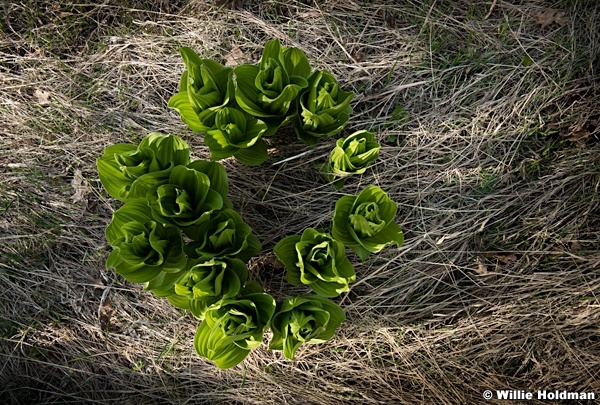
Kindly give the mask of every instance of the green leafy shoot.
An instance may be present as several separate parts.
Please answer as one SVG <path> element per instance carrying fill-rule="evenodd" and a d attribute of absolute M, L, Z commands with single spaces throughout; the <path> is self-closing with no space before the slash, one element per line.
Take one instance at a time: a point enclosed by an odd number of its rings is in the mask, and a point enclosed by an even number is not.
<path fill-rule="evenodd" d="M 266 42 L 259 65 L 241 65 L 234 69 L 236 83 L 235 94 L 236 101 L 240 108 L 255 117 L 259 117 L 269 126 L 264 136 L 270 136 L 290 117 L 295 113 L 297 97 L 300 91 L 308 85 L 307 78 L 310 74 L 310 65 L 306 56 L 302 51 L 296 48 L 282 47 L 278 39 Z"/>
<path fill-rule="evenodd" d="M 263 121 L 246 116 L 246 114 L 233 108 L 224 108 L 217 113 L 215 119 L 215 128 L 206 132 L 205 141 L 211 152 L 211 160 L 217 160 L 224 159 L 232 156 L 237 160 L 244 164 L 252 166 L 257 166 L 261 164 L 269 158 L 265 141 L 261 138 L 267 129 L 267 125 Z"/>
<path fill-rule="evenodd" d="M 333 220 L 332 233 L 333 237 L 352 249 L 362 260 L 366 260 L 370 253 L 376 253 L 392 243 L 402 246 L 404 239 L 402 231 L 394 221 L 397 210 L 397 206 L 380 187 L 372 185 L 362 190 L 358 196 L 343 196 L 336 203 Z"/>
<path fill-rule="evenodd" d="M 271 322 L 271 328 L 273 332 L 273 337 L 269 345 L 270 350 L 283 350 L 285 357 L 292 360 L 299 347 L 303 344 L 317 344 L 322 343 L 330 339 L 341 324 L 346 318 L 344 312 L 338 305 L 326 298 L 312 295 L 287 297 L 282 303 L 278 303 L 276 311 Z"/>
<path fill-rule="evenodd" d="M 206 174 L 191 167 L 177 166 L 171 172 L 168 180 L 154 185 L 148 192 L 147 198 L 154 217 L 158 222 L 175 225 L 182 228 L 194 225 L 209 217 L 212 212 L 222 209 L 224 204 L 224 198 L 218 191 L 211 187 L 211 180 Z M 223 178 L 220 182 L 227 182 Z"/>
<path fill-rule="evenodd" d="M 308 79 L 308 87 L 302 91 L 298 99 L 298 115 L 294 128 L 298 138 L 308 145 L 314 145 L 320 138 L 338 135 L 348 122 L 352 110 L 350 103 L 355 93 L 342 91 L 336 79 L 327 71 L 314 71 Z"/>
<path fill-rule="evenodd" d="M 149 208 L 144 200 L 138 199 L 127 202 L 118 210 L 114 212 L 112 220 L 106 230 L 106 237 L 113 250 L 109 256 L 106 264 L 107 268 L 114 268 L 116 272 L 129 281 L 137 283 L 149 282 L 158 277 L 167 277 L 166 273 L 178 273 L 184 270 L 186 265 L 186 259 L 183 249 L 182 235 L 179 229 L 159 223 L 152 218 Z"/>
<path fill-rule="evenodd" d="M 97 168 L 102 185 L 113 198 L 124 202 L 130 199 L 144 197 L 150 186 L 168 178 L 172 169 L 176 166 L 189 164 L 190 159 L 188 145 L 179 137 L 172 135 L 163 135 L 159 133 L 149 133 L 138 146 L 127 144 L 118 144 L 107 147 L 102 157 L 97 160 Z"/>
<path fill-rule="evenodd" d="M 215 126 L 215 116 L 218 111 L 228 105 L 234 105 L 234 95 L 233 68 L 225 67 L 214 61 L 207 59 L 201 59 L 191 48 L 183 47 L 180 50 L 186 68 L 181 77 L 179 85 L 179 92 L 169 99 L 168 106 L 179 112 L 182 120 L 193 132 L 203 133 Z"/>
<path fill-rule="evenodd" d="M 205 314 L 205 318 L 197 330 L 194 341 L 195 349 L 199 355 L 213 361 L 221 369 L 231 368 L 243 361 L 250 351 L 258 347 L 262 342 L 264 332 L 268 327 L 276 307 L 275 300 L 268 294 L 261 292 L 256 292 L 234 299 L 223 300 L 218 306 L 208 309 Z"/>
<path fill-rule="evenodd" d="M 365 130 L 360 130 L 350 135 L 346 138 L 338 139 L 335 146 L 330 155 L 327 164 L 322 168 L 329 181 L 334 182 L 334 186 L 338 189 L 342 187 L 344 183 L 344 177 L 356 174 L 363 174 L 370 165 L 378 158 L 381 145 L 377 142 L 374 134 Z"/>
<path fill-rule="evenodd" d="M 354 270 L 350 262 L 346 257 L 343 243 L 335 240 L 327 233 L 309 228 L 303 232 L 302 236 L 296 235 L 286 237 L 276 244 L 274 252 L 278 258 L 285 266 L 287 271 L 286 276 L 288 282 L 293 285 L 308 285 L 316 294 L 327 297 L 334 297 L 349 290 L 349 284 L 356 279 Z"/>
<path fill-rule="evenodd" d="M 190 261 L 188 270 L 174 283 L 173 293 L 167 297 L 174 306 L 184 309 L 188 309 L 201 320 L 208 308 L 222 300 L 237 297 L 248 277 L 248 270 L 245 263 L 238 259 L 211 259 Z"/>
<path fill-rule="evenodd" d="M 257 237 L 252 233 L 252 229 L 245 223 L 240 215 L 235 211 L 231 209 L 225 209 L 213 213 L 209 219 L 185 230 L 186 234 L 193 240 L 186 245 L 186 253 L 190 259 L 235 258 L 239 259 L 246 263 L 250 260 L 250 258 L 259 254 L 261 250 L 261 244 Z"/>

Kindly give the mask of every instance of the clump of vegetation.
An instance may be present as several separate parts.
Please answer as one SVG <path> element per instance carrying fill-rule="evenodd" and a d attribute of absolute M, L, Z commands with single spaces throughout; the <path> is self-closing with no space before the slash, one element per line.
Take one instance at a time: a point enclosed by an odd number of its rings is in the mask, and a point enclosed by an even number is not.
<path fill-rule="evenodd" d="M 344 2 L 214 1 L 114 1 L 80 5 L 62 1 L 8 1 L 0 14 L 0 151 L 0 183 L 0 357 L 0 403 L 128 402 L 177 404 L 189 402 L 274 403 L 480 403 L 483 391 L 497 387 L 555 387 L 559 390 L 599 393 L 600 348 L 597 343 L 598 305 L 597 283 L 599 130 L 597 73 L 600 9 L 596 1 L 446 2 Z M 316 295 L 307 284 L 291 285 L 273 250 L 278 241 L 310 228 L 330 234 L 335 204 L 342 196 L 357 195 L 371 183 L 381 187 L 398 206 L 396 221 L 407 235 L 401 251 L 391 245 L 361 261 L 349 247 L 345 252 L 355 271 L 356 281 L 337 297 L 328 297 L 342 308 L 347 318 L 326 343 L 301 344 L 290 362 L 282 351 L 268 349 L 274 330 L 267 327 L 258 348 L 247 350 L 256 340 L 236 341 L 248 354 L 237 366 L 221 371 L 193 348 L 199 320 L 158 295 L 173 295 L 174 282 L 160 282 L 176 273 L 162 272 L 143 288 L 104 266 L 112 250 L 104 235 L 112 214 L 125 204 L 102 189 L 94 162 L 109 145 L 124 143 L 135 147 L 151 132 L 180 135 L 190 146 L 190 160 L 211 158 L 203 136 L 185 128 L 178 113 L 165 108 L 185 67 L 178 50 L 182 45 L 228 69 L 259 62 L 265 40 L 277 37 L 283 46 L 303 49 L 314 71 L 329 70 L 344 91 L 353 93 L 349 123 L 337 136 L 321 138 L 309 149 L 297 140 L 291 118 L 271 136 L 262 134 L 270 158 L 259 166 L 245 166 L 232 157 L 219 161 L 227 171 L 230 205 L 220 210 L 235 209 L 262 245 L 261 253 L 247 261 L 248 277 L 240 296 L 261 292 L 248 286 L 253 279 L 279 304 L 289 296 Z M 326 163 L 337 140 L 360 130 L 372 132 L 381 145 L 378 158 L 363 173 L 344 177 L 344 188 L 336 191 L 322 181 L 314 165 Z M 183 244 L 195 243 L 192 261 L 215 252 L 233 258 L 242 245 L 236 223 L 236 242 L 226 249 L 180 231 Z M 232 234 L 234 219 L 212 212 L 210 232 Z M 152 287 L 172 284 L 163 292 Z"/>
<path fill-rule="evenodd" d="M 114 248 L 106 264 L 131 282 L 146 282 L 146 288 L 179 308 L 187 309 L 202 322 L 194 339 L 197 352 L 222 368 L 230 368 L 242 361 L 259 343 L 274 314 L 267 303 L 276 302 L 260 288 L 260 293 L 246 296 L 248 276 L 247 262 L 262 251 L 260 242 L 229 202 L 227 173 L 221 164 L 202 160 L 189 161 L 189 146 L 178 136 L 152 133 L 137 146 L 121 144 L 109 147 L 97 163 L 101 180 L 108 192 L 126 204 L 114 213 L 106 238 Z M 276 40 L 267 42 L 259 65 L 242 65 L 235 69 L 235 81 L 230 70 L 211 60 L 202 60 L 189 48 L 181 48 L 187 70 L 182 75 L 178 92 L 168 104 L 179 111 L 183 121 L 194 131 L 206 132 L 205 141 L 214 160 L 232 156 L 241 163 L 256 166 L 268 159 L 267 146 L 261 138 L 266 133 L 272 135 L 285 122 L 292 121 L 299 139 L 312 146 L 318 138 L 338 134 L 348 122 L 352 93 L 342 92 L 335 78 L 327 71 L 311 72 L 307 57 L 300 49 L 283 47 Z M 364 260 L 369 252 L 377 252 L 392 242 L 402 245 L 402 233 L 393 221 L 397 208 L 380 188 L 371 186 L 356 197 L 342 197 L 334 216 L 334 236 L 308 227 L 301 236 L 288 236 L 275 246 L 274 252 L 287 268 L 287 280 L 293 285 L 306 284 L 321 297 L 334 297 L 349 290 L 349 284 L 357 279 L 354 270 L 345 253 L 345 243 Z M 329 339 L 345 318 L 342 308 L 324 298 L 304 296 L 284 300 L 274 317 L 274 337 L 269 348 L 283 349 L 286 357 L 291 360 L 301 343 L 320 343 Z M 379 146 L 371 132 L 359 131 L 337 144 L 330 160 L 336 174 L 362 173 L 378 154 Z M 348 210 L 345 203 L 356 199 L 361 204 Z M 351 226 L 340 224 L 346 216 Z"/>

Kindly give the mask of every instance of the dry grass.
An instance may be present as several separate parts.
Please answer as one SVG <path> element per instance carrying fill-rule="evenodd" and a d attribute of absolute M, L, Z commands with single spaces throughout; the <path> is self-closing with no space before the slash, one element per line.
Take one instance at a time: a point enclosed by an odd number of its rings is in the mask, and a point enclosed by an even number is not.
<path fill-rule="evenodd" d="M 0 401 L 13 404 L 46 403 L 313 403 L 480 403 L 484 389 L 594 391 L 600 398 L 600 129 L 600 7 L 595 1 L 459 1 L 362 2 L 342 0 L 317 2 L 247 1 L 220 8 L 202 1 L 109 1 L 100 6 L 32 0 L 4 5 L 0 36 Z M 386 190 L 400 207 L 397 219 L 406 233 L 405 247 L 387 249 L 363 262 L 353 258 L 358 278 L 350 293 L 339 299 L 349 318 L 330 343 L 302 348 L 293 363 L 261 346 L 236 368 L 222 372 L 194 354 L 192 343 L 195 320 L 104 268 L 108 250 L 102 234 L 116 205 L 101 189 L 94 163 L 105 147 L 115 142 L 137 142 L 149 131 L 180 134 L 191 144 L 197 158 L 207 157 L 207 148 L 165 107 L 183 68 L 176 48 L 190 45 L 204 56 L 221 60 L 235 45 L 256 61 L 263 43 L 272 37 L 303 49 L 316 66 L 333 71 L 347 89 L 356 91 L 351 129 L 374 129 L 384 146 L 377 165 L 336 193 L 318 174 L 313 165 L 326 157 L 334 141 L 324 141 L 304 156 L 280 165 L 269 165 L 305 150 L 297 141 L 274 143 L 270 164 L 250 169 L 231 161 L 224 162 L 230 177 L 230 197 L 263 242 L 264 255 L 253 262 L 252 273 L 277 298 L 304 290 L 286 285 L 282 271 L 272 266 L 272 248 L 279 239 L 308 227 L 328 227 L 336 199 L 374 182 Z M 540 27 L 533 16 L 548 6 L 566 10 L 569 23 Z"/>

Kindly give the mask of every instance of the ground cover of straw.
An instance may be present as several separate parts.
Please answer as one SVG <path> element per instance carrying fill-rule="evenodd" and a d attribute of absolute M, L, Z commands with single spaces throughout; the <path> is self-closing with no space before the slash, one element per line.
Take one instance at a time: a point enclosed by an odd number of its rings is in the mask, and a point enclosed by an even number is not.
<path fill-rule="evenodd" d="M 480 403 L 485 389 L 594 391 L 600 398 L 600 201 L 599 87 L 600 57 L 600 7 L 595 1 L 357 1 L 287 2 L 270 0 L 222 2 L 184 1 L 106 1 L 101 4 L 27 0 L 3 4 L 0 37 L 0 402 L 12 404 L 85 402 L 139 404 L 226 403 L 325 403 Z M 363 262 L 351 256 L 359 280 L 338 300 L 349 318 L 330 342 L 301 348 L 293 362 L 260 346 L 239 366 L 222 372 L 193 352 L 194 319 L 103 267 L 109 250 L 103 232 L 118 205 L 101 189 L 94 162 L 106 146 L 120 142 L 138 143 L 150 130 L 181 135 L 191 145 L 195 158 L 208 158 L 201 136 L 191 133 L 166 105 L 184 68 L 177 47 L 190 45 L 204 57 L 232 64 L 257 60 L 264 42 L 273 38 L 304 50 L 315 67 L 330 69 L 346 89 L 355 91 L 354 112 L 346 134 L 361 128 L 375 131 L 382 146 L 380 159 L 365 175 L 350 180 L 337 192 L 314 169 L 330 152 L 335 140 L 327 139 L 301 157 L 276 166 L 271 164 L 309 150 L 285 132 L 271 142 L 271 160 L 261 167 L 247 168 L 231 160 L 224 161 L 230 180 L 230 198 L 263 243 L 263 254 L 250 263 L 251 275 L 278 299 L 307 290 L 289 286 L 271 251 L 278 239 L 310 227 L 329 227 L 335 201 L 372 183 L 384 188 L 399 206 L 397 219 L 407 237 L 403 248 L 391 247 Z M 538 18 L 549 7 L 564 11 L 567 19 L 546 24 Z"/>

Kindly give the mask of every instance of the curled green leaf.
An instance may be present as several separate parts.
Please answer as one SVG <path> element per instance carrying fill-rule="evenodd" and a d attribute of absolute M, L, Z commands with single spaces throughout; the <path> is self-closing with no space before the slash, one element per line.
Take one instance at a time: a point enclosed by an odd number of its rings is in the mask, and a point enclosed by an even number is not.
<path fill-rule="evenodd" d="M 166 273 L 178 273 L 184 270 L 186 265 L 186 259 L 183 249 L 182 236 L 180 230 L 174 227 L 164 225 L 154 220 L 145 201 L 138 199 L 129 201 L 113 214 L 113 218 L 106 230 L 106 238 L 113 249 L 107 261 L 107 268 L 114 268 L 116 272 L 129 281 L 139 283 L 149 282 L 158 277 L 166 277 Z"/>
<path fill-rule="evenodd" d="M 310 72 L 310 66 L 305 54 L 297 48 L 282 47 L 278 39 L 269 41 L 265 45 L 261 59 L 257 65 L 241 65 L 234 69 L 236 81 L 235 98 L 239 107 L 253 116 L 261 118 L 268 126 L 265 136 L 272 135 L 288 116 L 292 116 L 296 110 L 295 101 L 300 91 L 308 85 L 307 78 Z"/>
<path fill-rule="evenodd" d="M 201 59 L 191 48 L 184 47 L 180 49 L 186 69 L 183 73 L 179 85 L 179 92 L 169 100 L 168 106 L 179 112 L 182 119 L 192 131 L 200 133 L 205 132 L 214 126 L 215 116 L 219 110 L 233 102 L 234 98 L 233 69 L 229 67 L 225 67 L 209 59 Z"/>
<path fill-rule="evenodd" d="M 246 263 L 250 260 L 250 258 L 259 254 L 261 249 L 261 244 L 257 237 L 253 234 L 250 226 L 245 223 L 240 215 L 235 211 L 231 209 L 225 209 L 212 214 L 208 220 L 190 228 L 186 229 L 186 234 L 193 240 L 186 247 L 186 252 L 189 258 L 193 259 L 232 258 L 237 258 Z"/>
<path fill-rule="evenodd" d="M 150 186 L 168 178 L 171 170 L 176 166 L 189 164 L 189 149 L 187 144 L 180 138 L 174 135 L 165 135 L 158 133 L 149 133 L 138 146 L 127 144 L 118 144 L 107 147 L 102 157 L 97 160 L 97 166 L 100 179 L 103 186 L 112 197 L 121 201 L 126 201 L 130 199 L 144 197 Z"/>
<path fill-rule="evenodd" d="M 274 248 L 274 252 L 278 258 L 285 266 L 287 271 L 286 276 L 288 282 L 293 285 L 308 285 L 316 294 L 327 297 L 337 297 L 340 293 L 349 291 L 349 284 L 356 279 L 354 270 L 350 262 L 346 257 L 343 243 L 335 240 L 327 233 L 308 227 L 301 236 L 296 235 L 287 237 L 278 242 Z"/>
<path fill-rule="evenodd" d="M 233 298 L 239 294 L 248 276 L 248 270 L 244 262 L 238 259 L 212 259 L 210 260 L 199 260 L 191 261 L 188 265 L 188 270 L 174 283 L 173 294 L 168 296 L 169 301 L 176 307 L 188 309 L 197 317 L 202 319 L 206 310 L 223 299 Z"/>
<path fill-rule="evenodd" d="M 353 174 L 361 174 L 365 172 L 368 166 L 378 158 L 381 145 L 377 142 L 374 134 L 365 130 L 360 130 L 350 135 L 344 139 L 338 139 L 335 147 L 332 151 L 329 158 L 329 170 L 334 174 L 340 176 L 345 176 Z"/>
<path fill-rule="evenodd" d="M 166 224 L 171 224 L 182 228 L 194 225 L 209 217 L 212 212 L 223 208 L 225 197 L 214 188 L 208 175 L 195 169 L 191 167 L 177 166 L 171 172 L 168 180 L 154 185 L 147 193 L 147 199 L 155 219 Z M 227 182 L 222 178 L 221 182 Z"/>
<path fill-rule="evenodd" d="M 302 91 L 299 97 L 298 119 L 295 123 L 294 128 L 298 138 L 308 145 L 314 145 L 319 138 L 337 135 L 346 125 L 352 112 L 350 103 L 355 93 L 342 91 L 336 79 L 328 71 L 314 71 L 308 79 L 308 87 Z"/>
<path fill-rule="evenodd" d="M 341 324 L 346 318 L 344 312 L 338 305 L 326 298 L 312 295 L 287 297 L 283 302 L 279 303 L 271 321 L 271 328 L 273 332 L 273 337 L 269 345 L 270 350 L 283 350 L 285 357 L 292 360 L 297 350 L 303 343 L 312 344 L 322 343 L 330 339 Z"/>
<path fill-rule="evenodd" d="M 233 108 L 225 108 L 216 113 L 215 124 L 215 128 L 208 131 L 205 137 L 205 142 L 211 152 L 211 160 L 218 160 L 233 156 L 237 160 L 247 165 L 256 166 L 261 164 L 268 159 L 267 146 L 265 142 L 261 138 L 267 129 L 267 125 L 263 121 L 247 117 L 246 114 Z"/>
<path fill-rule="evenodd" d="M 263 335 L 268 326 L 276 307 L 275 300 L 268 294 L 258 291 L 236 299 L 223 300 L 219 306 L 212 307 L 206 311 L 204 320 L 197 330 L 194 341 L 194 345 L 199 355 L 215 362 L 217 366 L 222 369 L 230 368 L 240 363 L 249 353 L 253 349 L 259 346 L 262 342 Z"/>
<path fill-rule="evenodd" d="M 367 187 L 356 196 L 345 196 L 339 199 L 335 207 L 332 230 L 333 237 L 352 249 L 362 260 L 366 259 L 370 253 L 376 253 L 392 243 L 402 246 L 404 239 L 402 231 L 394 221 L 397 210 L 397 206 L 380 187 L 372 185 Z"/>

